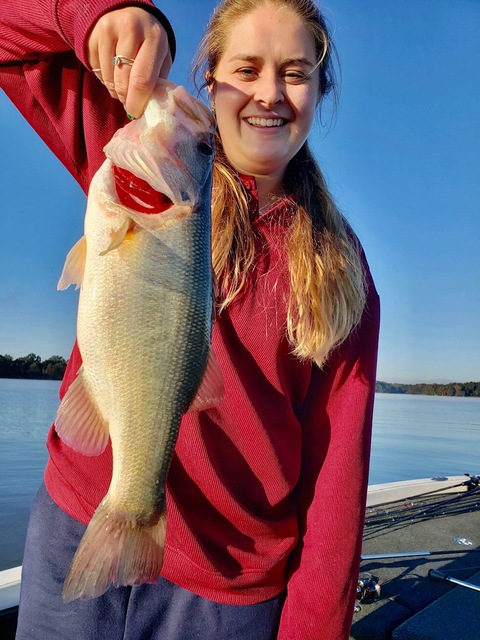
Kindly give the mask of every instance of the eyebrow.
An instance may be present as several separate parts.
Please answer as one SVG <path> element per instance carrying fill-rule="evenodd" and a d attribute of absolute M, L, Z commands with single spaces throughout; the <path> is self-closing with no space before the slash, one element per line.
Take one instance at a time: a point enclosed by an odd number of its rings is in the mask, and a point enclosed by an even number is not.
<path fill-rule="evenodd" d="M 228 62 L 238 61 L 251 62 L 263 62 L 263 58 L 259 56 L 252 55 L 248 54 L 237 54 L 228 60 Z M 314 63 L 309 60 L 305 58 L 288 58 L 282 61 L 282 65 L 297 64 L 301 64 L 310 67 L 314 67 Z"/>

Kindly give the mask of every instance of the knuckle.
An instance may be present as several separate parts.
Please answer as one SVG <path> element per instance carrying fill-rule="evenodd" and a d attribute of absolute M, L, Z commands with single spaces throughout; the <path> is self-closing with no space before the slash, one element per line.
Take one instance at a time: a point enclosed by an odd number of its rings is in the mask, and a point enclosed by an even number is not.
<path fill-rule="evenodd" d="M 106 13 L 98 19 L 94 29 L 95 33 L 96 33 L 97 39 L 101 39 L 103 37 L 111 31 L 113 22 L 110 14 Z"/>
<path fill-rule="evenodd" d="M 151 19 L 149 27 L 149 32 L 148 36 L 156 40 L 162 40 L 164 35 L 166 35 L 165 28 L 155 19 Z"/>
<path fill-rule="evenodd" d="M 128 84 L 124 82 L 120 81 L 116 81 L 114 86 L 116 92 L 119 97 L 124 97 L 127 95 L 128 91 Z"/>
<path fill-rule="evenodd" d="M 118 27 L 120 32 L 123 32 L 128 34 L 137 33 L 142 29 L 142 25 L 140 16 L 143 14 L 139 12 L 137 7 L 125 7 L 121 14 L 119 12 L 119 18 Z M 143 12 L 143 8 L 139 10 Z"/>
<path fill-rule="evenodd" d="M 163 26 L 158 23 L 154 23 L 148 33 L 145 34 L 145 41 L 149 43 L 155 47 L 162 55 L 166 55 L 169 49 L 169 44 L 167 35 L 165 30 Z"/>
<path fill-rule="evenodd" d="M 143 92 L 147 91 L 150 87 L 150 83 L 144 75 L 140 74 L 131 74 L 130 81 L 131 86 L 134 90 L 139 92 Z"/>
<path fill-rule="evenodd" d="M 103 83 L 112 98 L 119 99 L 114 83 L 110 81 L 104 81 Z"/>
<path fill-rule="evenodd" d="M 110 93 L 115 93 L 115 84 L 114 82 L 110 80 L 104 79 L 104 84 Z"/>

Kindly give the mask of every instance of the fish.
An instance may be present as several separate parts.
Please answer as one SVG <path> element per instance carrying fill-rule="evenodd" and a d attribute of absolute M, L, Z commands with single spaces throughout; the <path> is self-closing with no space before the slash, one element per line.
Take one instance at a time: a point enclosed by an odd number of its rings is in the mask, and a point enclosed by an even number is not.
<path fill-rule="evenodd" d="M 121 127 L 104 148 L 106 159 L 93 178 L 88 193 L 83 236 L 69 252 L 57 287 L 62 290 L 72 285 L 80 288 L 77 317 L 77 340 L 83 363 L 58 408 L 55 423 L 56 433 L 69 447 L 89 457 L 101 454 L 111 440 L 113 469 L 110 486 L 81 539 L 63 586 L 63 601 L 97 597 L 113 586 L 155 583 L 161 574 L 167 522 L 165 484 L 183 413 L 217 405 L 223 397 L 222 373 L 211 347 L 211 333 L 215 315 L 211 255 L 210 199 L 214 148 L 214 120 L 208 109 L 182 87 L 165 80 L 159 80 L 141 118 Z"/>

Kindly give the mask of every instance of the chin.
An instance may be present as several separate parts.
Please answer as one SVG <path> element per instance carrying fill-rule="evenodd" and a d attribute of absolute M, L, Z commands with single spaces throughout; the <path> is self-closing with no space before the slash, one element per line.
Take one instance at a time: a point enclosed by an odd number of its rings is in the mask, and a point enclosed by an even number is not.
<path fill-rule="evenodd" d="M 268 156 L 266 157 L 262 157 L 256 154 L 254 163 L 247 161 L 236 163 L 232 163 L 240 172 L 252 175 L 276 175 L 284 172 L 288 164 L 289 160 L 284 157 L 281 158 Z M 243 170 L 238 167 L 244 167 L 244 170 Z"/>

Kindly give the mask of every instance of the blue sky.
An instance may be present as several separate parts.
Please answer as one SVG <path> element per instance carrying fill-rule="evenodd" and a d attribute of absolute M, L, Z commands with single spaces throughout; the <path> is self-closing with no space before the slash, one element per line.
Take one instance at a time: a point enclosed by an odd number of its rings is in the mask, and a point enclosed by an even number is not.
<path fill-rule="evenodd" d="M 342 78 L 340 102 L 335 122 L 327 131 L 318 125 L 310 138 L 337 202 L 357 232 L 365 248 L 382 301 L 382 319 L 378 379 L 401 382 L 480 380 L 480 119 L 480 2 L 476 0 L 322 0 L 321 4 L 332 27 L 341 62 Z M 85 200 L 80 188 L 18 115 L 4 95 L 0 93 L 2 228 L 0 235 L 0 354 L 10 354 L 15 358 L 33 352 L 44 358 L 56 354 L 68 357 L 74 339 L 77 293 L 55 291 L 66 253 L 82 233 Z M 189 63 L 215 1 L 157 0 L 171 20 L 178 38 L 178 55 L 170 78 L 191 88 L 188 78 Z"/>

